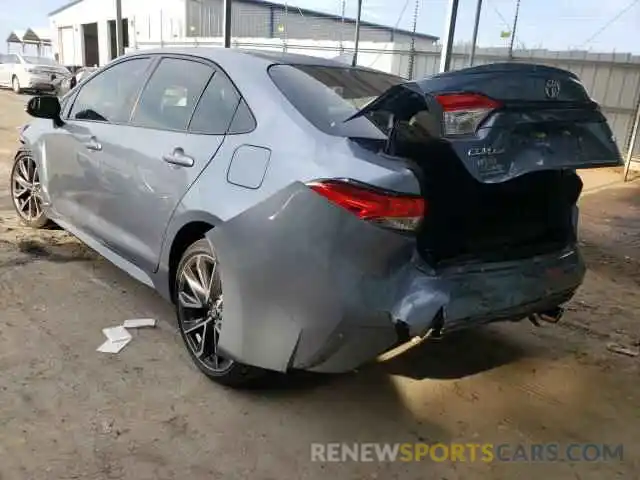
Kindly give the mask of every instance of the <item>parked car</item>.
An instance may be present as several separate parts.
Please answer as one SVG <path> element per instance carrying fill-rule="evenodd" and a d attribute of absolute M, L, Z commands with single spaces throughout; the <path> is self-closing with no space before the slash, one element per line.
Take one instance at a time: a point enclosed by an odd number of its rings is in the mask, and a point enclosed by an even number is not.
<path fill-rule="evenodd" d="M 56 63 L 55 60 L 45 57 L 40 57 L 28 56 L 20 54 L 0 54 L 0 86 L 9 87 L 17 93 L 27 90 L 39 92 L 54 92 L 56 88 L 56 84 L 62 79 L 70 76 L 70 72 L 64 67 Z"/>
<path fill-rule="evenodd" d="M 66 94 L 78 84 L 82 81 L 90 77 L 94 73 L 98 71 L 98 67 L 92 66 L 94 67 L 81 67 L 69 76 L 61 78 L 59 82 L 56 83 L 56 95 L 62 96 Z"/>
<path fill-rule="evenodd" d="M 24 127 L 11 176 L 11 190 L 18 216 L 30 227 L 44 227 L 50 219 L 175 304 L 178 326 L 189 354 L 207 376 L 234 387 L 254 381 L 268 371 L 346 372 L 415 337 L 425 338 L 496 321 L 529 319 L 555 321 L 582 281 L 585 269 L 576 241 L 578 212 L 576 203 L 583 187 L 575 168 L 621 165 L 621 158 L 605 118 L 574 74 L 554 68 L 523 64 L 493 64 L 437 75 L 414 83 L 377 71 L 299 55 L 219 49 L 196 48 L 146 51 L 118 58 L 62 99 L 36 96 L 27 107 L 34 120 Z"/>

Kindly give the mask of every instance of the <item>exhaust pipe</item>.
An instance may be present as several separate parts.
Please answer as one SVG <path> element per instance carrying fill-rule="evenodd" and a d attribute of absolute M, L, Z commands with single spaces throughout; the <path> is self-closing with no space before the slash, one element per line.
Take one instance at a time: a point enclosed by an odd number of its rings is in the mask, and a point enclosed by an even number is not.
<path fill-rule="evenodd" d="M 559 306 L 549 310 L 533 314 L 528 317 L 532 324 L 538 327 L 541 326 L 540 323 L 541 321 L 554 324 L 559 322 L 562 317 L 564 313 L 564 308 Z"/>

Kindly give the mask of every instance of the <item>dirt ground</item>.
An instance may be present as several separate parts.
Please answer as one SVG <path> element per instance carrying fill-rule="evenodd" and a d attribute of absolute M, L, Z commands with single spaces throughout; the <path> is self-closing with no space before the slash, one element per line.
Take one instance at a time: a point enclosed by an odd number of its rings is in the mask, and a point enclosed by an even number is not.
<path fill-rule="evenodd" d="M 32 232 L 15 223 L 8 186 L 9 167 L 16 144 L 16 127 L 26 120 L 23 108 L 27 97 L 0 91 L 0 479 L 245 479 L 448 479 L 589 479 L 640 478 L 640 359 L 607 351 L 609 341 L 632 346 L 640 340 L 638 325 L 640 318 L 640 183 L 606 185 L 582 197 L 581 241 L 589 268 L 587 279 L 560 324 L 536 328 L 527 322 L 492 326 L 421 346 L 348 375 L 332 376 L 296 375 L 263 392 L 237 392 L 217 386 L 199 374 L 183 348 L 173 320 L 172 309 L 157 296 L 61 231 Z M 490 462 L 336 463 L 311 462 L 311 442 L 347 442 L 507 443 L 511 444 L 558 443 L 624 444 L 624 461 L 599 462 Z M 133 340 L 118 356 L 95 352 L 103 337 L 101 329 L 138 316 L 159 318 L 159 328 L 135 332 Z M 596 179 L 611 172 L 587 173 Z M 589 180 L 587 189 L 603 181 Z"/>

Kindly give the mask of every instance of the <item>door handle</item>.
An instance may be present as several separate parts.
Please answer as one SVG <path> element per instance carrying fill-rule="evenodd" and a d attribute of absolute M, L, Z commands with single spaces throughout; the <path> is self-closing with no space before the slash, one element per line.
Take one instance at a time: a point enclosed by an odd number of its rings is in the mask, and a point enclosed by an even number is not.
<path fill-rule="evenodd" d="M 97 141 L 96 137 L 91 137 L 89 141 L 85 142 L 85 146 L 88 150 L 97 151 L 101 151 L 102 149 L 102 145 Z"/>
<path fill-rule="evenodd" d="M 179 147 L 176 147 L 171 155 L 163 155 L 163 160 L 167 163 L 178 166 L 188 167 L 192 167 L 194 164 L 194 160 L 192 157 L 185 154 L 183 149 Z"/>

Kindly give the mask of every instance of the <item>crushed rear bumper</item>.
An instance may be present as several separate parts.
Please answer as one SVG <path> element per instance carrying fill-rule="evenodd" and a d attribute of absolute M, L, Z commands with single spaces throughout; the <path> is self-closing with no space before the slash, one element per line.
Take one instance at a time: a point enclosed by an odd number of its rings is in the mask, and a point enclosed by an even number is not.
<path fill-rule="evenodd" d="M 524 261 L 454 267 L 438 272 L 431 271 L 416 253 L 415 240 L 364 222 L 342 209 L 331 204 L 301 183 L 296 183 L 209 232 L 207 237 L 219 259 L 224 288 L 224 319 L 218 348 L 227 356 L 243 363 L 279 371 L 295 368 L 324 372 L 348 372 L 398 344 L 399 330 L 409 337 L 422 336 L 439 321 L 444 332 L 499 320 L 516 320 L 551 308 L 570 299 L 582 281 L 585 270 L 580 254 L 573 248 Z"/>

